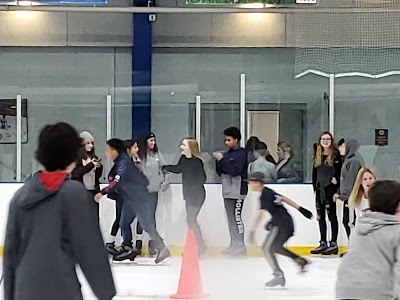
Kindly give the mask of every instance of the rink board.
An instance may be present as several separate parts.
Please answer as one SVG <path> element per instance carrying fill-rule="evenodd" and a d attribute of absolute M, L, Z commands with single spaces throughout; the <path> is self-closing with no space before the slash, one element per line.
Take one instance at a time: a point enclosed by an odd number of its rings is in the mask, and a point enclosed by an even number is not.
<path fill-rule="evenodd" d="M 157 226 L 166 243 L 170 246 L 174 255 L 180 255 L 183 249 L 187 228 L 185 218 L 185 209 L 181 184 L 173 184 L 168 191 L 160 195 L 159 204 L 157 212 Z M 229 242 L 228 228 L 221 191 L 221 184 L 207 184 L 206 189 L 207 197 L 199 217 L 199 222 L 202 228 L 204 237 L 209 248 L 209 255 L 218 254 Z M 289 241 L 287 246 L 300 254 L 308 254 L 310 249 L 319 242 L 318 224 L 316 218 L 309 220 L 305 218 L 296 210 L 288 208 L 294 220 L 295 226 L 295 234 Z M 312 184 L 276 184 L 269 187 L 287 196 L 316 214 Z M 20 188 L 21 184 L 11 183 L 0 183 L 0 195 L 2 195 L 0 202 L 0 255 L 2 250 L 9 203 L 15 192 Z M 103 198 L 100 207 L 100 217 L 101 227 L 104 237 L 108 235 L 115 216 L 115 202 L 107 198 Z M 252 199 L 250 195 L 246 198 L 243 213 L 243 218 L 246 229 L 250 226 L 255 212 L 258 208 L 257 200 Z M 348 243 L 341 225 L 340 227 L 339 244 L 344 246 Z M 249 246 L 249 255 L 254 256 L 262 255 L 260 248 Z M 267 232 L 260 228 L 257 238 L 259 244 L 261 244 Z M 338 205 L 338 217 L 340 221 L 342 206 Z"/>

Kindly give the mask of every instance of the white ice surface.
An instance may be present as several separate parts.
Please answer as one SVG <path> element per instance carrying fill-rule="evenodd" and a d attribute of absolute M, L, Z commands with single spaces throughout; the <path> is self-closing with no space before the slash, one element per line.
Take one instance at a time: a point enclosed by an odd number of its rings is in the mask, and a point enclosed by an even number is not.
<path fill-rule="evenodd" d="M 286 288 L 264 290 L 264 282 L 271 278 L 271 271 L 264 259 L 260 258 L 231 259 L 225 258 L 207 258 L 200 261 L 204 290 L 209 295 L 208 299 L 225 300 L 291 300 L 296 299 L 319 300 L 334 300 L 334 287 L 336 279 L 336 272 L 339 262 L 339 258 L 309 258 L 312 262 L 308 273 L 299 276 L 297 266 L 288 258 L 279 257 L 279 261 L 286 277 Z M 169 295 L 175 294 L 178 284 L 181 260 L 175 257 L 168 265 L 160 266 L 154 266 L 152 259 L 140 258 L 134 263 L 113 263 L 113 270 L 118 292 L 116 300 L 130 299 L 141 300 L 154 300 L 169 299 Z M 82 280 L 85 300 L 96 300 L 87 284 Z"/>

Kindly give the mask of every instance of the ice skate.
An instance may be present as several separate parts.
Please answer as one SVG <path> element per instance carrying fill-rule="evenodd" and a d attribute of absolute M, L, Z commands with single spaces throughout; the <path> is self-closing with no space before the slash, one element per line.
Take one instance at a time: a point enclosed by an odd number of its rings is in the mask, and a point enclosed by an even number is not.
<path fill-rule="evenodd" d="M 327 242 L 320 242 L 320 245 L 316 248 L 310 251 L 310 254 L 314 255 L 318 255 L 320 254 L 328 248 Z"/>
<path fill-rule="evenodd" d="M 282 272 L 277 272 L 279 273 L 274 273 L 274 278 L 269 281 L 265 283 L 265 287 L 266 289 L 271 288 L 278 286 L 284 287 L 286 282 L 285 279 L 285 278 Z"/>
<path fill-rule="evenodd" d="M 122 253 L 122 251 L 120 247 L 117 248 L 115 245 L 115 243 L 106 243 L 105 247 L 107 251 L 110 255 L 114 256 L 118 255 Z"/>
<path fill-rule="evenodd" d="M 328 255 L 337 255 L 338 253 L 338 247 L 336 242 L 330 242 L 329 248 L 328 246 L 324 251 L 321 252 L 322 255 L 330 256 Z"/>
<path fill-rule="evenodd" d="M 247 250 L 245 246 L 244 245 L 237 247 L 233 247 L 231 246 L 223 251 L 222 254 L 222 255 L 238 257 L 241 256 L 246 256 L 247 252 Z"/>
<path fill-rule="evenodd" d="M 311 263 L 311 262 L 301 257 L 297 258 L 296 257 L 295 261 L 298 265 L 300 270 L 300 273 L 306 273 L 308 271 L 308 267 Z"/>
<path fill-rule="evenodd" d="M 157 250 L 155 246 L 154 247 L 154 243 L 151 239 L 148 243 L 148 253 L 149 257 L 153 257 L 157 254 Z"/>
<path fill-rule="evenodd" d="M 134 261 L 137 256 L 137 252 L 131 247 L 127 246 L 123 246 L 122 248 L 122 252 L 121 252 L 117 255 L 113 256 L 113 261 L 123 261 L 127 260 Z"/>
<path fill-rule="evenodd" d="M 164 263 L 166 263 L 171 258 L 171 254 L 168 248 L 164 245 L 163 246 L 157 253 L 157 256 L 155 260 L 155 263 L 158 265 Z"/>

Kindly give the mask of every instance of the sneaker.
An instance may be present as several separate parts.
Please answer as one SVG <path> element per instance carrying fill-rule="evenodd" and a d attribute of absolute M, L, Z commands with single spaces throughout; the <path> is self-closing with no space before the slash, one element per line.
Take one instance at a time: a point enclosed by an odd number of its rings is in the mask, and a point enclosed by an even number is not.
<path fill-rule="evenodd" d="M 122 261 L 127 260 L 134 261 L 137 256 L 136 251 L 131 247 L 127 246 L 123 246 L 122 248 L 122 252 L 120 254 L 113 256 L 113 260 L 116 261 Z"/>
<path fill-rule="evenodd" d="M 328 246 L 324 251 L 323 250 L 321 254 L 324 255 L 337 255 L 338 253 L 338 246 L 336 242 L 330 242 L 329 248 Z"/>
<path fill-rule="evenodd" d="M 120 254 L 122 253 L 121 249 L 117 249 L 115 246 L 115 243 L 106 243 L 105 247 L 108 253 L 113 256 Z"/>
<path fill-rule="evenodd" d="M 274 274 L 274 278 L 269 281 L 265 283 L 265 288 L 270 288 L 275 287 L 279 285 L 282 287 L 284 287 L 286 282 L 285 279 L 285 278 L 282 272 L 278 273 L 276 273 Z"/>
<path fill-rule="evenodd" d="M 304 273 L 308 271 L 307 268 L 307 267 L 310 263 L 309 261 L 301 257 L 297 258 L 296 257 L 295 262 L 299 265 L 300 271 L 300 273 Z"/>
<path fill-rule="evenodd" d="M 328 242 L 320 242 L 320 245 L 316 248 L 310 251 L 311 254 L 316 255 L 320 254 L 328 248 L 327 243 Z"/>
<path fill-rule="evenodd" d="M 155 262 L 157 265 L 165 262 L 171 258 L 171 254 L 168 248 L 164 245 L 163 246 L 159 251 L 158 250 L 157 256 L 155 260 Z"/>
<path fill-rule="evenodd" d="M 221 255 L 230 255 L 228 254 L 232 251 L 233 247 L 234 246 L 230 246 L 228 247 L 221 252 Z"/>

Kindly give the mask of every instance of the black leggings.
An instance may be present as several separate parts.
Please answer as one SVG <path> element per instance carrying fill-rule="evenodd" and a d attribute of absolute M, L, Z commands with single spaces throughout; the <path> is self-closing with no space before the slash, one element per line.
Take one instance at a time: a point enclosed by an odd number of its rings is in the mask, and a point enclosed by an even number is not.
<path fill-rule="evenodd" d="M 319 190 L 316 191 L 316 201 L 317 217 L 319 224 L 320 234 L 321 238 L 321 242 L 327 242 L 327 229 L 326 216 L 327 214 L 331 225 L 331 235 L 332 233 L 331 242 L 337 242 L 338 232 L 338 222 L 336 210 L 336 203 L 332 200 L 337 188 L 329 186 L 324 190 L 325 195 L 326 195 L 325 199 L 321 199 L 321 191 Z"/>
<path fill-rule="evenodd" d="M 294 260 L 300 257 L 287 249 L 283 246 L 286 242 L 293 234 L 293 226 L 289 226 L 286 228 L 282 226 L 273 226 L 271 230 L 267 236 L 262 246 L 262 249 L 267 260 L 273 270 L 274 274 L 283 274 L 282 270 L 280 268 L 276 258 L 276 254 L 280 254 L 288 257 Z"/>
<path fill-rule="evenodd" d="M 242 212 L 244 200 L 240 199 L 224 199 L 225 208 L 227 216 L 230 235 L 231 241 L 229 246 L 237 248 L 236 247 L 240 248 L 245 246 L 244 241 L 244 224 L 242 220 Z"/>
<path fill-rule="evenodd" d="M 99 217 L 100 210 L 99 212 L 99 203 L 98 203 L 94 200 L 94 196 L 98 193 L 94 190 L 88 190 L 88 191 L 93 197 L 90 199 L 92 200 L 91 203 L 92 210 L 91 213 L 93 213 L 95 215 L 97 220 L 101 219 Z"/>
<path fill-rule="evenodd" d="M 188 227 L 193 230 L 195 236 L 198 249 L 204 251 L 206 246 L 202 236 L 202 232 L 199 224 L 197 220 L 197 218 L 204 203 L 204 198 L 203 201 L 197 202 L 198 203 L 194 202 L 193 203 L 186 200 L 185 204 L 186 208 L 187 220 Z"/>
<path fill-rule="evenodd" d="M 115 237 L 117 234 L 120 227 L 121 214 L 123 205 L 123 201 L 121 200 L 117 200 L 115 201 L 115 205 L 116 211 L 115 220 L 112 226 L 111 233 L 111 235 Z"/>

